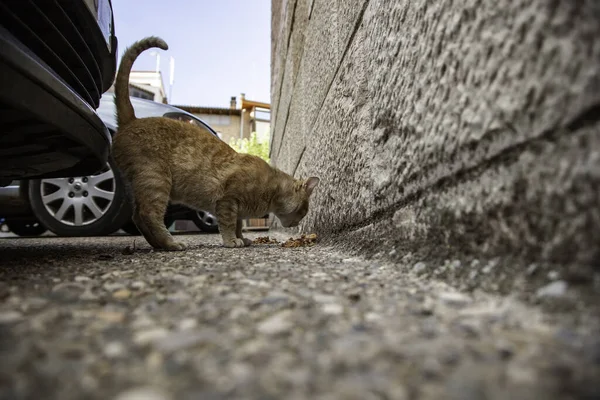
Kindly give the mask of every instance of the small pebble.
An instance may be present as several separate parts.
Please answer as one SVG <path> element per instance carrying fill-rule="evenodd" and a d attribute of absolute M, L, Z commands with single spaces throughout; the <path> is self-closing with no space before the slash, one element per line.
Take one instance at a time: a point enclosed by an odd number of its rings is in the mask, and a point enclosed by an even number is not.
<path fill-rule="evenodd" d="M 421 369 L 423 376 L 427 379 L 435 379 L 439 377 L 441 373 L 442 368 L 439 361 L 432 357 L 425 359 L 422 365 L 422 369 Z"/>
<path fill-rule="evenodd" d="M 481 272 L 484 274 L 489 274 L 496 266 L 498 262 L 496 261 L 498 260 L 493 260 L 491 261 L 483 267 Z"/>
<path fill-rule="evenodd" d="M 556 271 L 549 271 L 547 275 L 548 279 L 553 281 L 558 279 L 559 277 L 559 273 Z"/>
<path fill-rule="evenodd" d="M 81 345 L 71 344 L 66 344 L 62 349 L 62 355 L 68 358 L 74 359 L 78 359 L 83 357 L 86 352 L 86 348 L 85 347 Z"/>
<path fill-rule="evenodd" d="M 137 290 L 141 290 L 145 288 L 147 286 L 145 282 L 141 281 L 135 281 L 130 284 L 130 286 L 131 288 Z"/>
<path fill-rule="evenodd" d="M 495 347 L 501 359 L 506 360 L 510 358 L 514 355 L 514 347 L 511 343 L 504 339 L 500 339 L 495 343 Z"/>
<path fill-rule="evenodd" d="M 104 355 L 109 358 L 119 358 L 123 356 L 126 352 L 126 347 L 120 342 L 118 342 L 114 341 L 116 342 L 111 342 L 107 343 L 103 350 Z"/>
<path fill-rule="evenodd" d="M 323 305 L 322 309 L 325 314 L 336 315 L 342 314 L 344 309 L 342 305 L 335 303 L 328 303 Z"/>
<path fill-rule="evenodd" d="M 536 293 L 537 296 L 542 298 L 547 297 L 561 297 L 565 295 L 568 287 L 568 284 L 564 281 L 558 280 L 549 284 L 538 289 Z"/>
<path fill-rule="evenodd" d="M 152 327 L 156 325 L 156 323 L 153 319 L 146 315 L 142 315 L 138 317 L 131 323 L 131 327 L 134 329 L 143 329 Z"/>
<path fill-rule="evenodd" d="M 109 272 L 107 273 L 106 273 L 100 276 L 100 279 L 105 280 L 117 275 L 114 274 L 114 272 Z"/>
<path fill-rule="evenodd" d="M 461 353 L 457 348 L 446 347 L 441 349 L 438 353 L 438 359 L 441 364 L 448 365 L 456 365 L 460 361 L 461 357 Z"/>
<path fill-rule="evenodd" d="M 113 311 L 101 311 L 97 313 L 97 317 L 100 319 L 110 323 L 120 323 L 124 320 L 125 316 L 125 314 L 121 312 Z"/>
<path fill-rule="evenodd" d="M 80 298 L 81 295 L 86 292 L 86 288 L 83 284 L 76 282 L 65 282 L 55 285 L 52 289 L 52 295 L 63 301 L 74 301 Z"/>
<path fill-rule="evenodd" d="M 3 311 L 5 312 L 0 312 L 0 324 L 8 324 L 16 322 L 22 319 L 23 317 L 21 313 L 17 311 Z"/>
<path fill-rule="evenodd" d="M 102 285 L 103 289 L 104 289 L 109 292 L 113 292 L 125 288 L 125 285 L 121 283 L 117 282 L 108 282 Z"/>
<path fill-rule="evenodd" d="M 464 294 L 456 292 L 442 292 L 437 295 L 440 300 L 448 305 L 455 306 L 464 306 L 471 302 L 471 298 Z"/>
<path fill-rule="evenodd" d="M 269 335 L 274 335 L 282 333 L 287 331 L 292 328 L 292 323 L 290 320 L 292 314 L 290 310 L 285 310 L 274 315 L 266 319 L 257 326 L 258 332 Z"/>
<path fill-rule="evenodd" d="M 469 280 L 472 281 L 478 276 L 479 272 L 477 269 L 471 269 L 469 273 Z"/>
<path fill-rule="evenodd" d="M 135 344 L 142 346 L 154 342 L 167 336 L 168 332 L 167 330 L 161 327 L 151 328 L 146 330 L 140 331 L 135 334 L 133 340 Z"/>
<path fill-rule="evenodd" d="M 373 322 L 381 320 L 381 316 L 379 314 L 372 312 L 368 312 L 370 313 L 365 314 L 365 320 L 369 322 Z"/>
<path fill-rule="evenodd" d="M 195 328 L 198 324 L 196 319 L 192 318 L 187 318 L 180 321 L 177 326 L 179 330 L 186 330 Z"/>
<path fill-rule="evenodd" d="M 27 301 L 27 305 L 28 309 L 33 310 L 39 310 L 45 307 L 49 302 L 50 301 L 46 299 L 41 297 L 30 297 Z"/>
<path fill-rule="evenodd" d="M 474 339 L 479 337 L 482 329 L 480 325 L 481 321 L 480 319 L 471 319 L 469 320 L 465 320 L 459 321 L 458 326 L 463 334 L 464 333 L 467 338 Z"/>
<path fill-rule="evenodd" d="M 361 296 L 360 293 L 352 293 L 348 295 L 348 299 L 353 302 L 357 302 L 361 300 Z"/>
<path fill-rule="evenodd" d="M 414 273 L 419 273 L 423 272 L 427 269 L 427 265 L 423 262 L 418 262 L 413 266 L 412 271 L 416 272 Z"/>
<path fill-rule="evenodd" d="M 507 379 L 510 384 L 527 385 L 534 385 L 538 380 L 536 371 L 531 367 L 523 365 L 518 365 L 514 364 L 509 366 L 506 371 L 506 375 Z"/>
<path fill-rule="evenodd" d="M 529 276 L 533 275 L 537 270 L 538 269 L 538 265 L 534 263 L 529 265 L 526 271 L 526 274 Z"/>
<path fill-rule="evenodd" d="M 130 291 L 126 289 L 121 289 L 119 290 L 118 290 L 112 294 L 113 298 L 118 299 L 128 299 L 130 296 L 131 298 L 131 291 Z"/>
<path fill-rule="evenodd" d="M 113 400 L 170 400 L 173 398 L 160 389 L 151 387 L 140 387 L 136 388 L 130 389 L 117 395 Z"/>
<path fill-rule="evenodd" d="M 203 331 L 185 330 L 172 333 L 169 334 L 159 340 L 155 343 L 157 351 L 158 350 L 165 353 L 169 353 L 193 347 L 203 342 L 216 342 L 218 338 L 218 333 L 211 331 Z"/>
<path fill-rule="evenodd" d="M 96 300 L 99 298 L 98 296 L 93 294 L 92 290 L 88 287 L 80 296 L 79 298 L 82 300 L 86 300 L 88 301 L 92 300 Z"/>

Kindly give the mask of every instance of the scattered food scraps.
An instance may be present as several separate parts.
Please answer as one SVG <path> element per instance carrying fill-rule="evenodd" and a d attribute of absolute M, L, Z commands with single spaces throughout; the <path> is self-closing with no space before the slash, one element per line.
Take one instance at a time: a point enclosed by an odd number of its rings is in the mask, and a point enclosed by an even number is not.
<path fill-rule="evenodd" d="M 312 246 L 316 243 L 317 239 L 317 234 L 312 233 L 307 235 L 303 234 L 298 238 L 290 238 L 283 243 L 274 238 L 270 238 L 269 236 L 255 238 L 253 242 L 255 244 L 281 244 L 282 247 L 292 248 L 299 247 L 308 247 Z"/>
<path fill-rule="evenodd" d="M 268 236 L 264 236 L 266 237 L 260 237 L 256 238 L 253 242 L 255 244 L 279 244 L 280 242 L 274 238 L 272 239 Z"/>
<path fill-rule="evenodd" d="M 135 238 L 133 242 L 133 247 L 129 246 L 126 247 L 122 252 L 123 255 L 131 255 L 135 253 L 136 249 L 136 243 Z"/>
<path fill-rule="evenodd" d="M 316 243 L 317 239 L 317 234 L 314 233 L 306 235 L 302 234 L 301 237 L 296 239 L 292 238 L 288 239 L 285 243 L 282 244 L 282 247 L 292 248 L 299 247 L 308 247 L 312 246 Z"/>

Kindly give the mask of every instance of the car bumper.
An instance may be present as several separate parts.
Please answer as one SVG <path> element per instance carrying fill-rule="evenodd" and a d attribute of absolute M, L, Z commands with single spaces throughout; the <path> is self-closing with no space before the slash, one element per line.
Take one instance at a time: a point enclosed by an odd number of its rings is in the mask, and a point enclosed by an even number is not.
<path fill-rule="evenodd" d="M 104 166 L 107 160 L 111 142 L 109 132 L 92 107 L 85 101 L 50 68 L 7 30 L 0 26 L 0 74 L 0 111 L 9 117 L 4 118 L 0 127 L 0 178 L 22 178 L 47 177 L 91 174 Z"/>

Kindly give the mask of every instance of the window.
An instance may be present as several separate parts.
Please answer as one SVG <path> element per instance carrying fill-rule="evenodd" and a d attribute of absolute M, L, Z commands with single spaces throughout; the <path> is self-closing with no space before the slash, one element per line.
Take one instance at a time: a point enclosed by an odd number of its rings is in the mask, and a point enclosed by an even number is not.
<path fill-rule="evenodd" d="M 144 99 L 153 100 L 154 100 L 154 95 L 138 89 L 134 87 L 130 87 L 130 96 Z"/>
<path fill-rule="evenodd" d="M 257 119 L 266 120 L 270 120 L 270 110 L 266 110 L 264 111 L 260 109 L 256 109 L 255 114 L 255 118 Z"/>
<path fill-rule="evenodd" d="M 204 114 L 200 114 L 199 117 L 205 122 L 210 125 L 212 125 L 227 126 L 231 124 L 231 116 L 229 115 L 224 115 Z"/>

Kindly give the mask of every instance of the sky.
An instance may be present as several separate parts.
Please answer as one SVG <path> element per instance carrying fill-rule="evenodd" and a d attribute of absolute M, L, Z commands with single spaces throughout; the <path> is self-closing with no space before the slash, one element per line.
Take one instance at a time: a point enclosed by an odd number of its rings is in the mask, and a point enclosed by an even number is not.
<path fill-rule="evenodd" d="M 171 104 L 216 107 L 229 107 L 230 96 L 235 96 L 239 99 L 240 93 L 245 93 L 247 99 L 270 103 L 270 0 L 112 0 L 116 33 L 119 43 L 119 62 L 124 49 L 134 42 L 147 36 L 159 36 L 167 42 L 170 50 L 160 51 L 160 68 L 168 98 L 169 90 L 170 56 L 175 59 L 175 69 Z M 154 50 L 147 50 L 139 56 L 133 67 L 134 70 L 156 70 L 156 56 L 149 54 Z"/>

